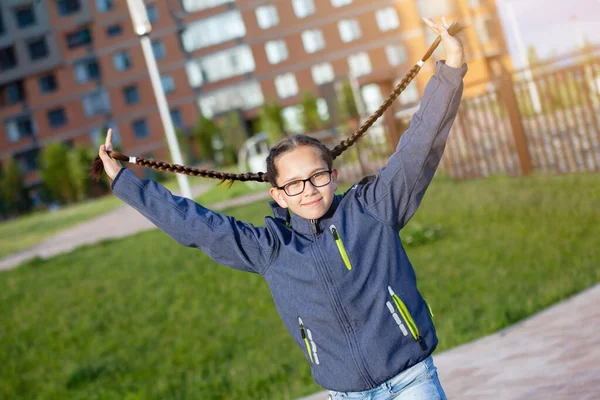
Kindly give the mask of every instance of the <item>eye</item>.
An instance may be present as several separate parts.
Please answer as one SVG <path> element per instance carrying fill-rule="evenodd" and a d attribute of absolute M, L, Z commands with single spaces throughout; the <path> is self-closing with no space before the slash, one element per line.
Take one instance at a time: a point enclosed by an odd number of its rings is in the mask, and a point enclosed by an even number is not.
<path fill-rule="evenodd" d="M 290 182 L 285 185 L 284 184 L 284 188 L 293 188 L 302 185 L 303 181 L 298 180 Z"/>

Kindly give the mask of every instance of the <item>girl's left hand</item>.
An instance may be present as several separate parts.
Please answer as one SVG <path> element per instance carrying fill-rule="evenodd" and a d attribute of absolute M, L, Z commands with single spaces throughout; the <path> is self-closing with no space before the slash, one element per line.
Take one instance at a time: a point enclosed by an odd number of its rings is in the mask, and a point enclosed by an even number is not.
<path fill-rule="evenodd" d="M 444 46 L 446 54 L 446 65 L 456 68 L 462 67 L 465 61 L 465 58 L 463 46 L 460 40 L 456 37 L 450 35 L 447 30 L 448 25 L 444 17 L 443 19 L 444 25 L 437 24 L 430 18 L 423 18 L 424 21 L 437 35 L 441 36 L 442 44 Z"/>

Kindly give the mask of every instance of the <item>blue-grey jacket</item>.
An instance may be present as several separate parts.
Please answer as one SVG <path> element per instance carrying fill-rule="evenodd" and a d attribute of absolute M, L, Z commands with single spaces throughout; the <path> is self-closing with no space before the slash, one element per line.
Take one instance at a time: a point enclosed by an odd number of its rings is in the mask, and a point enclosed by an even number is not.
<path fill-rule="evenodd" d="M 199 248 L 217 262 L 236 269 L 261 274 L 268 284 L 281 319 L 310 364 L 315 381 L 326 389 L 338 391 L 361 391 L 373 388 L 429 356 L 436 348 L 437 338 L 428 305 L 417 289 L 415 274 L 399 238 L 399 232 L 416 211 L 440 161 L 451 126 L 456 116 L 463 90 L 462 79 L 468 67 L 450 68 L 440 61 L 425 90 L 420 107 L 413 117 L 409 129 L 403 134 L 395 152 L 376 177 L 362 180 L 342 195 L 336 195 L 330 209 L 321 219 L 310 221 L 289 213 L 272 202 L 275 217 L 266 217 L 262 228 L 212 211 L 188 199 L 175 196 L 155 181 L 138 179 L 131 170 L 122 169 L 113 182 L 114 193 L 182 245 Z"/>

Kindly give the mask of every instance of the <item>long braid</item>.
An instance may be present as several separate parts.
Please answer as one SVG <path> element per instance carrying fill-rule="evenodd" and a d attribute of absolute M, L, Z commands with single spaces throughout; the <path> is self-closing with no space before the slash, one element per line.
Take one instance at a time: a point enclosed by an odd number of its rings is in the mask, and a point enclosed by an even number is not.
<path fill-rule="evenodd" d="M 133 163 L 141 166 L 158 170 L 222 180 L 222 182 L 229 181 L 246 181 L 269 182 L 267 174 L 263 172 L 253 173 L 250 172 L 238 174 L 194 168 L 166 162 L 148 159 L 141 157 L 130 157 L 115 151 L 109 151 L 108 154 L 113 158 L 125 162 Z M 349 137 L 333 148 L 330 152 L 332 160 L 336 158 L 359 140 L 367 131 L 385 112 L 406 88 L 419 72 L 422 66 L 431 56 L 441 42 L 441 37 L 438 36 L 420 61 L 414 65 L 379 108 L 364 122 L 362 126 Z M 103 163 L 98 155 L 93 163 L 90 173 L 91 177 L 98 180 L 103 172 Z M 465 28 L 460 22 L 456 21 L 448 28 L 448 33 L 452 36 L 456 36 Z"/>

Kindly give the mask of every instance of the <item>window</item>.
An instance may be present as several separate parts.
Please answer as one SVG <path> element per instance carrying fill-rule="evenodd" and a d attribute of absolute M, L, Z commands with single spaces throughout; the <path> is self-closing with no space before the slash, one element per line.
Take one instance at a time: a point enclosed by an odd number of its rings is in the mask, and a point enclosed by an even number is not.
<path fill-rule="evenodd" d="M 80 29 L 74 32 L 66 34 L 67 47 L 70 49 L 77 48 L 77 47 L 90 45 L 92 43 L 92 39 L 90 29 L 86 27 L 87 28 Z"/>
<path fill-rule="evenodd" d="M 376 84 L 368 84 L 360 88 L 361 100 L 362 98 L 367 113 L 372 113 L 376 111 L 383 102 L 380 85 Z"/>
<path fill-rule="evenodd" d="M 185 51 L 190 52 L 202 48 L 228 41 L 234 39 L 243 37 L 246 33 L 244 22 L 239 11 L 235 10 L 216 15 L 212 17 L 199 20 L 189 24 L 181 36 L 182 41 Z"/>
<path fill-rule="evenodd" d="M 316 85 L 320 85 L 323 84 L 328 83 L 334 80 L 335 76 L 333 66 L 329 63 L 324 63 L 320 64 L 314 65 L 311 69 L 312 78 Z"/>
<path fill-rule="evenodd" d="M 341 7 L 352 3 L 352 0 L 331 0 L 332 5 L 335 7 Z"/>
<path fill-rule="evenodd" d="M 181 113 L 179 109 L 171 109 L 170 112 L 171 117 L 173 124 L 176 128 L 181 128 L 184 126 Z"/>
<path fill-rule="evenodd" d="M 21 117 L 12 118 L 6 121 L 5 122 L 5 129 L 9 142 L 13 143 L 18 141 L 28 136 L 34 136 L 34 125 L 30 116 L 19 116 Z"/>
<path fill-rule="evenodd" d="M 372 69 L 370 59 L 366 52 L 361 52 L 356 54 L 355 54 L 348 57 L 348 62 L 351 76 L 356 77 L 364 75 L 371 73 Z"/>
<path fill-rule="evenodd" d="M 259 83 L 254 81 L 231 85 L 202 96 L 198 98 L 198 105 L 203 115 L 210 118 L 216 114 L 235 109 L 249 110 L 261 106 L 264 102 L 264 97 Z"/>
<path fill-rule="evenodd" d="M 297 82 L 294 74 L 290 73 L 288 73 L 275 77 L 275 84 L 277 93 L 280 98 L 286 98 L 294 96 L 298 94 L 299 90 Z"/>
<path fill-rule="evenodd" d="M 36 24 L 36 16 L 34 10 L 32 6 L 25 6 L 27 7 L 22 7 L 14 10 L 17 27 L 22 29 Z"/>
<path fill-rule="evenodd" d="M 324 38 L 323 34 L 321 30 L 316 29 L 314 30 L 308 30 L 303 32 L 301 36 L 304 47 L 307 53 L 313 53 L 318 51 L 324 48 L 325 46 Z"/>
<path fill-rule="evenodd" d="M 149 22 L 153 25 L 157 22 L 159 17 L 157 5 L 151 5 L 151 6 L 147 6 L 146 9 L 148 17 Z"/>
<path fill-rule="evenodd" d="M 376 11 L 376 19 L 380 30 L 383 32 L 391 30 L 398 28 L 399 24 L 398 15 L 395 7 L 387 7 Z"/>
<path fill-rule="evenodd" d="M 281 40 L 275 41 L 270 41 L 265 44 L 265 49 L 268 59 L 271 64 L 277 64 L 287 59 L 288 59 L 288 52 L 287 47 L 285 41 Z"/>
<path fill-rule="evenodd" d="M 39 82 L 40 90 L 43 93 L 50 93 L 55 91 L 59 88 L 58 87 L 55 75 L 53 74 L 49 74 L 39 78 Z"/>
<path fill-rule="evenodd" d="M 272 27 L 278 25 L 279 21 L 279 18 L 276 6 L 272 5 L 262 6 L 258 7 L 255 11 L 258 24 L 262 29 L 267 29 Z"/>
<path fill-rule="evenodd" d="M 412 81 L 406 88 L 399 97 L 398 100 L 402 105 L 413 104 L 419 102 L 419 92 L 415 81 Z"/>
<path fill-rule="evenodd" d="M 58 10 L 59 15 L 62 16 L 67 16 L 76 13 L 80 10 L 80 4 L 79 0 L 57 0 L 56 2 Z"/>
<path fill-rule="evenodd" d="M 103 13 L 109 11 L 113 8 L 113 0 L 95 0 L 96 6 L 96 10 L 97 8 L 98 12 Z"/>
<path fill-rule="evenodd" d="M 130 68 L 131 67 L 131 63 L 129 55 L 127 51 L 123 51 L 116 53 L 113 57 L 113 63 L 117 71 L 124 71 Z"/>
<path fill-rule="evenodd" d="M 481 7 L 481 1 L 479 0 L 469 0 L 468 2 L 469 8 L 477 8 Z"/>
<path fill-rule="evenodd" d="M 96 59 L 86 59 L 88 60 L 79 61 L 74 64 L 74 69 L 76 81 L 81 84 L 100 78 L 100 71 L 99 66 Z"/>
<path fill-rule="evenodd" d="M 9 106 L 25 100 L 25 93 L 23 87 L 23 80 L 12 82 L 4 86 L 0 87 L 0 106 Z"/>
<path fill-rule="evenodd" d="M 475 30 L 479 39 L 481 43 L 488 43 L 490 40 L 490 36 L 487 22 L 490 18 L 487 16 L 477 15 L 474 19 Z"/>
<path fill-rule="evenodd" d="M 281 116 L 284 121 L 285 129 L 290 132 L 295 134 L 304 133 L 303 118 L 303 109 L 302 105 L 294 105 L 286 107 L 281 110 Z"/>
<path fill-rule="evenodd" d="M 450 14 L 454 14 L 454 0 L 417 0 L 417 7 L 420 15 L 426 17 L 431 17 L 431 18 Z"/>
<path fill-rule="evenodd" d="M 26 173 L 38 170 L 38 161 L 40 157 L 40 153 L 39 149 L 35 148 L 33 149 L 27 150 L 20 153 L 14 154 L 14 159 L 19 166 L 19 168 L 22 173 Z"/>
<path fill-rule="evenodd" d="M 255 65 L 252 52 L 249 46 L 245 45 L 235 47 L 219 52 L 211 54 L 203 58 L 199 58 L 186 63 L 186 70 L 190 86 L 195 87 L 201 86 L 205 82 L 214 82 L 254 71 Z"/>
<path fill-rule="evenodd" d="M 169 94 L 174 92 L 175 90 L 175 85 L 173 77 L 170 75 L 165 75 L 160 77 L 162 86 L 165 93 L 165 94 Z"/>
<path fill-rule="evenodd" d="M 161 41 L 155 40 L 156 41 L 152 41 L 152 49 L 156 60 L 161 60 L 165 58 L 166 54 L 165 46 L 164 45 Z"/>
<path fill-rule="evenodd" d="M 45 38 L 46 37 L 42 37 L 28 43 L 28 48 L 30 59 L 33 61 L 41 59 L 47 57 L 49 53 Z"/>
<path fill-rule="evenodd" d="M 5 71 L 16 67 L 17 63 L 14 48 L 13 46 L 0 49 L 0 71 Z"/>
<path fill-rule="evenodd" d="M 49 124 L 51 128 L 56 128 L 64 125 L 67 123 L 67 119 L 65 111 L 65 109 L 61 107 L 51 110 L 50 109 L 47 113 Z"/>
<path fill-rule="evenodd" d="M 102 91 L 98 91 L 84 95 L 82 100 L 84 111 L 87 118 L 92 117 L 97 115 L 106 114 L 110 113 L 111 107 L 108 94 L 105 90 L 100 90 Z"/>
<path fill-rule="evenodd" d="M 106 31 L 107 36 L 111 37 L 118 36 L 122 34 L 122 28 L 120 24 L 114 24 L 116 25 L 112 25 L 107 28 Z"/>
<path fill-rule="evenodd" d="M 149 135 L 149 131 L 147 123 L 148 122 L 144 119 L 139 119 L 141 120 L 137 120 L 132 123 L 132 127 L 134 132 L 134 135 L 136 139 L 143 139 L 148 137 Z"/>
<path fill-rule="evenodd" d="M 193 12 L 205 9 L 216 7 L 223 4 L 233 2 L 236 0 L 183 0 L 183 7 L 186 12 Z"/>
<path fill-rule="evenodd" d="M 315 9 L 314 0 L 293 0 L 292 3 L 295 15 L 299 18 L 304 18 L 314 13 Z"/>
<path fill-rule="evenodd" d="M 125 103 L 129 105 L 139 103 L 140 99 L 139 94 L 137 87 L 138 86 L 132 85 L 128 86 L 123 89 L 123 94 L 125 99 Z"/>
<path fill-rule="evenodd" d="M 338 21 L 338 27 L 341 39 L 344 43 L 350 42 L 356 40 L 360 38 L 362 34 L 361 33 L 360 26 L 357 20 L 353 19 L 349 19 L 345 20 Z"/>
<path fill-rule="evenodd" d="M 390 65 L 395 67 L 405 63 L 407 60 L 407 56 L 405 47 L 401 43 L 396 45 L 390 45 L 386 46 L 385 51 Z"/>

